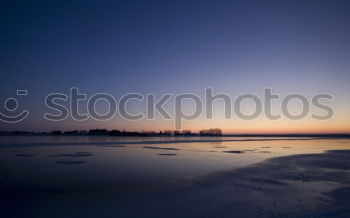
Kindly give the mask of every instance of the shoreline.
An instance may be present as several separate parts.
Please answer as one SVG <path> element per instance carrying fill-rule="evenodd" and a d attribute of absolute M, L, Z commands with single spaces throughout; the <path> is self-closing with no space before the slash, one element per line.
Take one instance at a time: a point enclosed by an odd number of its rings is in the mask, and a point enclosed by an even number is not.
<path fill-rule="evenodd" d="M 132 132 L 127 131 L 100 129 L 93 129 L 88 131 L 86 130 L 81 130 L 65 131 L 57 130 L 49 132 L 25 131 L 18 130 L 8 131 L 0 131 L 0 136 L 65 136 L 87 136 L 98 137 L 102 136 L 117 137 L 138 137 L 142 138 L 153 137 L 184 137 L 188 138 L 195 137 L 205 137 L 209 138 L 226 137 L 263 137 L 261 138 L 270 137 L 280 137 L 301 138 L 305 137 L 320 138 L 341 138 L 350 139 L 350 132 L 316 132 L 294 133 L 233 133 L 229 134 L 227 133 L 203 134 L 199 132 L 182 133 L 174 131 L 173 133 L 165 133 L 153 131 L 130 131 Z M 91 134 L 90 131 L 94 131 Z"/>
<path fill-rule="evenodd" d="M 203 199 L 199 199 L 193 200 L 202 203 L 206 200 L 215 201 L 209 206 L 215 208 L 232 208 L 227 211 L 219 211 L 210 210 L 203 214 L 209 214 L 212 212 L 211 216 L 230 217 L 234 215 L 240 217 L 273 217 L 277 216 L 298 217 L 331 216 L 344 217 L 350 217 L 350 150 L 330 150 L 319 154 L 301 154 L 277 157 L 271 158 L 256 164 L 241 168 L 237 168 L 229 171 L 216 173 L 196 179 L 187 189 L 188 195 L 199 196 L 201 192 L 209 194 Z M 241 205 L 244 201 L 248 205 Z"/>

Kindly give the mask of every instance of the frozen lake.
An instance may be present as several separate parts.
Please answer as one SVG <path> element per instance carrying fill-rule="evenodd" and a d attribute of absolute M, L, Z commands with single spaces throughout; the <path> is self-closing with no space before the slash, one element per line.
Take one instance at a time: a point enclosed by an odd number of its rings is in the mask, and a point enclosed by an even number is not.
<path fill-rule="evenodd" d="M 119 190 L 125 191 L 136 188 L 142 188 L 172 182 L 179 182 L 214 173 L 227 171 L 236 168 L 242 167 L 261 162 L 269 158 L 297 154 L 321 153 L 327 150 L 345 150 L 350 149 L 350 139 L 285 138 L 199 137 L 142 137 L 74 136 L 2 136 L 0 147 L 0 172 L 1 192 L 59 192 L 81 192 Z"/>

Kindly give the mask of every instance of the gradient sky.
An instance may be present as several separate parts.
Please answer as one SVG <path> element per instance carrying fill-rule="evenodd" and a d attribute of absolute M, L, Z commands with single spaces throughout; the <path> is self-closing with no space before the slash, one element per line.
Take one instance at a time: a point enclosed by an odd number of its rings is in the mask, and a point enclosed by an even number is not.
<path fill-rule="evenodd" d="M 292 0 L 288 1 L 190 1 L 85 1 L 10 1 L 1 3 L 0 12 L 0 25 L 1 29 L 0 42 L 1 102 L 10 97 L 16 97 L 16 89 L 28 89 L 29 96 L 20 97 L 20 109 L 29 109 L 32 115 L 26 120 L 17 124 L 9 124 L 1 123 L 0 130 L 34 130 L 108 128 L 115 128 L 131 130 L 152 130 L 173 129 L 173 121 L 167 121 L 158 116 L 156 120 L 131 122 L 117 118 L 103 122 L 88 120 L 80 123 L 71 119 L 60 122 L 45 121 L 42 117 L 47 109 L 44 104 L 45 95 L 54 92 L 68 93 L 70 88 L 74 86 L 89 95 L 98 92 L 107 92 L 118 98 L 126 93 L 135 92 L 143 94 L 154 93 L 159 97 L 166 93 L 176 94 L 190 92 L 203 96 L 205 87 L 212 87 L 215 93 L 226 93 L 234 98 L 241 94 L 250 93 L 262 96 L 265 87 L 271 87 L 273 92 L 283 96 L 295 92 L 303 94 L 309 98 L 318 93 L 331 93 L 336 99 L 328 104 L 334 108 L 335 116 L 327 121 L 316 121 L 308 117 L 299 121 L 291 121 L 284 119 L 269 122 L 262 114 L 257 120 L 245 121 L 235 118 L 226 121 L 222 113 L 223 108 L 220 102 L 214 107 L 215 114 L 213 120 L 206 120 L 202 117 L 194 121 L 184 122 L 184 129 L 198 130 L 202 128 L 217 127 L 223 129 L 225 133 L 276 132 L 350 132 L 350 27 L 350 1 L 329 0 L 325 1 Z M 144 112 L 144 105 L 135 103 L 130 106 L 137 112 Z M 273 110 L 280 112 L 278 105 Z"/>

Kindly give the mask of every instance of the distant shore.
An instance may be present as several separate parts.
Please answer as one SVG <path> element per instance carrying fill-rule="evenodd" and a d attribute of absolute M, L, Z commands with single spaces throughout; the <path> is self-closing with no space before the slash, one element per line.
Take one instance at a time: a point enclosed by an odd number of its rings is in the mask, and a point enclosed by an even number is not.
<path fill-rule="evenodd" d="M 126 132 L 120 131 L 116 133 L 112 131 L 101 132 L 97 132 L 81 131 L 75 130 L 77 131 L 70 131 L 64 132 L 60 131 L 42 132 L 20 131 L 0 131 L 0 136 L 104 136 L 127 137 L 131 137 L 129 136 L 136 137 L 308 137 L 331 138 L 350 138 L 350 133 L 316 133 L 294 134 L 202 134 L 196 133 L 180 134 L 182 133 L 174 134 L 167 134 L 160 132 Z"/>

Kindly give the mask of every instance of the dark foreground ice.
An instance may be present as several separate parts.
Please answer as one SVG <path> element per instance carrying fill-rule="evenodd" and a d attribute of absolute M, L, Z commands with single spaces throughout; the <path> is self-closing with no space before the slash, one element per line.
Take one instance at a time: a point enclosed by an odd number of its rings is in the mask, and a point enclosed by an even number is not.
<path fill-rule="evenodd" d="M 305 154 L 274 158 L 255 165 L 226 172 L 211 175 L 186 181 L 176 181 L 160 184 L 153 184 L 149 186 L 126 189 L 115 189 L 95 191 L 81 191 L 53 192 L 44 189 L 37 192 L 23 191 L 16 189 L 0 190 L 1 217 L 99 217 L 235 217 L 350 217 L 350 151 L 338 150 L 319 154 Z M 6 174 L 0 170 L 0 180 L 6 179 Z"/>

